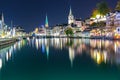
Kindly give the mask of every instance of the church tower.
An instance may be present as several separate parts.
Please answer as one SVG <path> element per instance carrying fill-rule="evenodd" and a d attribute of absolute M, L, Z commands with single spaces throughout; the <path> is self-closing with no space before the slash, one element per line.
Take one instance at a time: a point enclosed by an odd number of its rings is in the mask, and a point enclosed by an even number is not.
<path fill-rule="evenodd" d="M 4 22 L 4 14 L 2 12 L 2 27 L 4 28 L 5 23 Z"/>
<path fill-rule="evenodd" d="M 4 25 L 4 17 L 3 12 L 1 16 L 0 14 L 0 29 L 3 29 Z"/>
<path fill-rule="evenodd" d="M 72 14 L 72 10 L 70 6 L 70 10 L 68 18 L 68 24 L 70 24 L 74 23 L 74 15 Z"/>
<path fill-rule="evenodd" d="M 45 26 L 47 29 L 49 27 L 48 20 L 48 18 L 46 14 Z"/>

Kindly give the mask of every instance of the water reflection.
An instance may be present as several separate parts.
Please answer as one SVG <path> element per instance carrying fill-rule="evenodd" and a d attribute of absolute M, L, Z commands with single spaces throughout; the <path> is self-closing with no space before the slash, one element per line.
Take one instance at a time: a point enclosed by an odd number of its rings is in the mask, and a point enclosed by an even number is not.
<path fill-rule="evenodd" d="M 6 47 L 7 48 L 1 49 L 0 50 L 0 69 L 7 63 L 5 62 L 9 62 L 8 61 L 13 59 L 14 57 L 14 56 L 19 49 L 20 51 L 22 47 L 25 46 L 26 43 L 25 40 L 21 40 L 21 41 L 15 43 L 14 45 Z"/>
<path fill-rule="evenodd" d="M 36 49 L 42 49 L 42 52 L 47 54 L 47 57 L 48 59 L 50 54 L 49 53 L 50 47 L 52 47 L 57 50 L 59 50 L 57 49 L 61 50 L 65 49 L 68 50 L 69 54 L 69 58 L 71 65 L 72 66 L 73 66 L 75 57 L 78 55 L 86 54 L 91 56 L 91 60 L 92 58 L 98 65 L 102 63 L 103 63 L 107 64 L 105 63 L 115 64 L 119 65 L 120 63 L 120 41 L 116 41 L 102 40 L 86 39 L 78 39 L 62 38 L 54 38 L 50 39 L 32 39 L 32 46 L 36 46 Z M 30 43 L 30 40 L 29 41 Z"/>
<path fill-rule="evenodd" d="M 36 49 L 38 51 L 39 51 L 43 52 L 41 53 L 46 55 L 47 60 L 49 60 L 49 55 L 51 55 L 53 49 L 57 51 L 62 51 L 64 53 L 65 49 L 66 50 L 68 51 L 68 55 L 70 63 L 71 63 L 71 67 L 75 66 L 74 65 L 74 61 L 77 55 L 82 56 L 84 54 L 85 54 L 91 57 L 91 58 L 95 63 L 99 65 L 103 63 L 107 64 L 108 63 L 113 64 L 120 65 L 120 41 L 116 41 L 102 40 L 86 39 L 78 39 L 62 38 L 50 38 L 44 39 L 46 38 L 38 39 L 32 38 L 34 39 L 29 39 L 20 41 L 11 46 L 0 50 L 0 68 L 1 70 L 2 66 L 4 66 L 7 61 L 8 63 L 8 61 L 13 59 L 15 54 L 17 53 L 17 51 L 21 50 L 22 47 L 26 45 Z M 26 42 L 27 40 L 27 43 Z"/>

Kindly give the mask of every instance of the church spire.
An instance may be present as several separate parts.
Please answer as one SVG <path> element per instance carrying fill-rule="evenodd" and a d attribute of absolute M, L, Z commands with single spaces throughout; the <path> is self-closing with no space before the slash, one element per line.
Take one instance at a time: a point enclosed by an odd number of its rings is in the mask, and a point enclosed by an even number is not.
<path fill-rule="evenodd" d="M 69 15 L 72 15 L 72 10 L 70 5 L 70 10 Z"/>
<path fill-rule="evenodd" d="M 4 14 L 2 12 L 2 21 L 4 25 Z"/>
<path fill-rule="evenodd" d="M 72 14 L 72 10 L 70 5 L 70 11 L 68 17 L 68 24 L 70 24 L 74 23 L 74 15 Z"/>
<path fill-rule="evenodd" d="M 45 26 L 45 27 L 49 27 L 48 20 L 47 13 L 46 15 Z"/>

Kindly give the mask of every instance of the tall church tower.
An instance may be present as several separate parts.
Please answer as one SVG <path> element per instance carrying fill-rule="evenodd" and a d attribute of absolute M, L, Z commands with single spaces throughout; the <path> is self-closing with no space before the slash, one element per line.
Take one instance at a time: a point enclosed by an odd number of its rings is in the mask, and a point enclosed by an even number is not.
<path fill-rule="evenodd" d="M 4 25 L 4 17 L 3 12 L 1 16 L 0 14 L 0 29 L 3 29 Z"/>
<path fill-rule="evenodd" d="M 74 15 L 72 14 L 72 10 L 70 6 L 70 10 L 68 18 L 68 24 L 70 24 L 74 23 Z"/>
<path fill-rule="evenodd" d="M 5 24 L 4 21 L 4 14 L 2 12 L 2 26 L 3 28 Z"/>
<path fill-rule="evenodd" d="M 45 26 L 47 29 L 49 27 L 48 20 L 48 18 L 46 14 Z"/>

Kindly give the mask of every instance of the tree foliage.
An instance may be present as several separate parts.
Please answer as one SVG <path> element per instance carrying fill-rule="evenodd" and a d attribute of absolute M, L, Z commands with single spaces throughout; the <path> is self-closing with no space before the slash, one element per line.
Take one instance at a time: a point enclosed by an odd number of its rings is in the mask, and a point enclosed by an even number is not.
<path fill-rule="evenodd" d="M 103 1 L 97 4 L 97 9 L 99 12 L 101 16 L 103 16 L 107 14 L 110 10 L 110 9 L 107 4 L 107 3 Z"/>
<path fill-rule="evenodd" d="M 120 11 L 120 0 L 118 0 L 115 10 L 118 11 Z"/>
<path fill-rule="evenodd" d="M 71 28 L 67 28 L 65 31 L 66 35 L 68 36 L 72 36 L 73 34 L 73 29 Z"/>
<path fill-rule="evenodd" d="M 100 14 L 98 10 L 96 9 L 94 9 L 92 13 L 92 18 L 96 18 L 97 15 Z"/>

